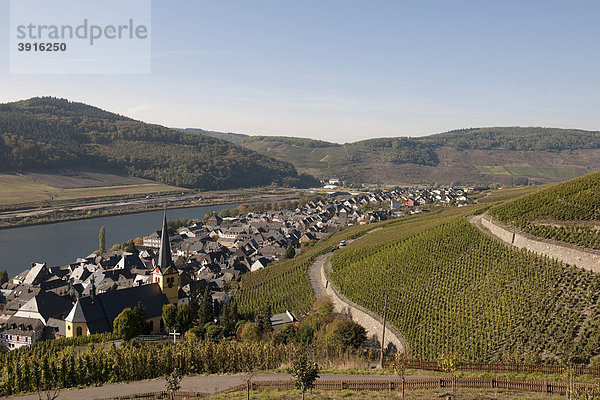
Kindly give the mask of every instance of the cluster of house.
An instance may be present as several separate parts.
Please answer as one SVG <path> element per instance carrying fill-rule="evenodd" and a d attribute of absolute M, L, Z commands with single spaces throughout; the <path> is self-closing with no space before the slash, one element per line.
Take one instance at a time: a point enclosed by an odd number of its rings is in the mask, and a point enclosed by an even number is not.
<path fill-rule="evenodd" d="M 335 200 L 312 202 L 296 209 L 251 213 L 233 218 L 210 217 L 203 222 L 173 230 L 168 229 L 165 215 L 162 229 L 144 238 L 142 244 L 136 246 L 137 252 L 109 251 L 99 255 L 94 253 L 67 266 L 49 267 L 43 263 L 34 263 L 30 268 L 3 284 L 0 290 L 0 339 L 10 349 L 57 337 L 72 337 L 112 331 L 114 318 L 125 308 L 133 308 L 141 301 L 147 311 L 147 321 L 153 333 L 163 332 L 162 307 L 166 304 L 187 303 L 191 284 L 201 283 L 210 288 L 214 301 L 229 302 L 228 285 L 242 274 L 261 269 L 282 258 L 290 247 L 297 251 L 310 242 L 321 238 L 333 230 L 353 224 L 363 224 L 403 215 L 406 211 L 399 208 L 442 202 L 460 205 L 469 203 L 465 192 L 459 189 L 409 189 L 339 197 Z M 384 209 L 366 210 L 365 204 L 390 204 Z M 289 315 L 274 316 L 274 321 L 289 320 Z"/>

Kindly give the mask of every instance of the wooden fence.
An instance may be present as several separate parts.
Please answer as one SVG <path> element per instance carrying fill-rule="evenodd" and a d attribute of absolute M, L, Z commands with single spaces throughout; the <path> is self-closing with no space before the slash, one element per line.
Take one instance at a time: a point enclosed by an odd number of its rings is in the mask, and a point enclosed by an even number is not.
<path fill-rule="evenodd" d="M 569 367 L 564 365 L 528 364 L 511 364 L 489 363 L 465 363 L 458 366 L 457 370 L 468 372 L 484 372 L 507 373 L 533 373 L 556 374 L 563 374 L 569 372 Z M 429 361 L 411 360 L 407 367 L 411 369 L 416 369 L 441 371 L 436 361 Z M 574 375 L 586 375 L 596 377 L 600 377 L 600 368 L 579 365 L 572 366 Z"/>
<path fill-rule="evenodd" d="M 361 391 L 365 390 L 378 391 L 388 391 L 401 390 L 403 386 L 405 390 L 451 388 L 490 389 L 499 389 L 519 391 L 561 394 L 565 395 L 569 384 L 565 382 L 525 381 L 519 381 L 500 379 L 470 378 L 454 378 L 444 377 L 442 378 L 408 378 L 403 381 L 401 379 L 385 380 L 317 380 L 315 384 L 315 389 L 328 391 L 335 390 L 348 390 Z M 294 382 L 290 380 L 280 381 L 257 381 L 251 383 L 251 390 L 272 389 L 288 390 L 295 388 Z M 573 387 L 582 389 L 595 387 L 591 384 L 575 383 Z M 247 388 L 243 385 L 239 390 Z"/>
<path fill-rule="evenodd" d="M 314 389 L 328 391 L 342 390 L 365 391 L 388 391 L 437 389 L 452 388 L 487 389 L 491 390 L 495 389 L 530 392 L 547 393 L 565 395 L 569 384 L 565 382 L 526 381 L 518 381 L 499 379 L 469 378 L 413 378 L 386 380 L 317 380 Z M 278 381 L 255 381 L 250 384 L 251 390 L 291 390 L 296 388 L 293 380 L 280 380 Z M 169 392 L 164 391 L 109 398 L 111 400 L 150 399 L 171 399 Z M 211 396 L 205 393 L 183 392 L 176 392 L 174 396 L 175 400 L 194 399 L 199 399 Z M 218 393 L 227 393 L 247 390 L 247 384 L 242 384 L 223 390 Z M 593 384 L 575 383 L 573 387 L 581 389 L 594 388 Z"/>

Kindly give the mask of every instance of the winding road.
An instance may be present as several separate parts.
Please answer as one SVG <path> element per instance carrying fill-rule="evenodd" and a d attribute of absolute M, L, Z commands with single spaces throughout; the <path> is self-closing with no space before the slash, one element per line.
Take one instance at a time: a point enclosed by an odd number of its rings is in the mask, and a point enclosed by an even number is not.
<path fill-rule="evenodd" d="M 330 297 L 334 304 L 334 311 L 352 318 L 356 322 L 365 327 L 368 339 L 380 345 L 383 328 L 383 321 L 381 317 L 359 305 L 358 305 L 347 299 L 339 292 L 331 282 L 326 275 L 325 268 L 332 253 L 330 252 L 317 258 L 309 268 L 309 280 L 316 298 Z M 388 322 L 386 325 L 385 336 L 385 349 L 392 350 L 408 351 L 408 346 L 406 341 L 398 331 Z"/>

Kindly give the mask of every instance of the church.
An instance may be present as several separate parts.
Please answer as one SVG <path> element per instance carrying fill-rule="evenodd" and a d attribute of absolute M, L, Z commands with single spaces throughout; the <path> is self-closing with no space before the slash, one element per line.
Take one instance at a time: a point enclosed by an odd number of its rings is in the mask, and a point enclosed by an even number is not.
<path fill-rule="evenodd" d="M 144 305 L 147 315 L 147 322 L 152 333 L 158 333 L 165 330 L 162 318 L 162 307 L 167 304 L 177 304 L 179 295 L 179 272 L 174 266 L 172 258 L 166 216 L 165 212 L 163 219 L 159 254 L 152 273 L 151 283 L 144 285 L 97 294 L 93 282 L 89 296 L 79 298 L 73 306 L 65 319 L 65 337 L 72 337 L 84 336 L 99 333 L 109 332 L 113 330 L 113 320 L 126 308 L 133 308 L 140 302 Z"/>

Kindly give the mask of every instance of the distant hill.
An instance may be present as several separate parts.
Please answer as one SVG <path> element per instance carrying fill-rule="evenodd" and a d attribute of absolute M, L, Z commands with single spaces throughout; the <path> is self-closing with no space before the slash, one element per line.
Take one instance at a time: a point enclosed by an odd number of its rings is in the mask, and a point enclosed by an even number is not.
<path fill-rule="evenodd" d="M 291 162 L 301 172 L 309 173 L 320 178 L 337 178 L 357 183 L 400 184 L 449 184 L 456 183 L 472 185 L 503 184 L 552 183 L 582 175 L 592 170 L 600 169 L 600 132 L 553 128 L 494 127 L 457 130 L 429 136 L 413 138 L 377 138 L 343 145 L 315 140 L 282 137 L 260 136 L 243 138 L 236 143 L 260 153 Z"/>
<path fill-rule="evenodd" d="M 314 178 L 307 175 L 299 175 L 294 166 L 220 139 L 205 135 L 178 131 L 158 125 L 144 123 L 91 106 L 62 99 L 44 97 L 0 105 L 0 171 L 30 170 L 52 168 L 73 168 L 90 167 L 153 180 L 172 185 L 191 188 L 220 189 L 261 186 L 274 184 L 286 186 L 306 186 L 315 184 Z"/>
<path fill-rule="evenodd" d="M 229 133 L 212 131 L 208 131 L 196 128 L 186 128 L 184 129 L 177 129 L 177 130 L 188 133 L 202 134 L 221 139 L 234 143 L 242 139 L 249 137 L 248 135 L 235 133 Z"/>
<path fill-rule="evenodd" d="M 508 224 L 511 224 L 531 234 L 549 239 L 567 242 L 578 246 L 600 250 L 600 232 L 598 228 L 600 224 L 600 172 L 596 172 L 558 184 L 495 207 L 490 210 L 490 214 L 497 219 Z"/>

